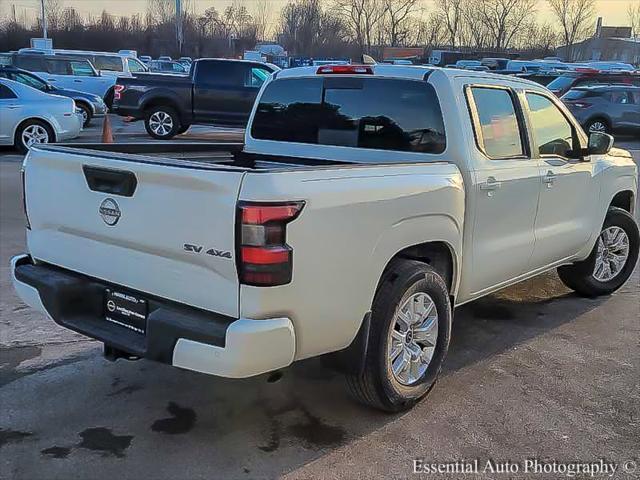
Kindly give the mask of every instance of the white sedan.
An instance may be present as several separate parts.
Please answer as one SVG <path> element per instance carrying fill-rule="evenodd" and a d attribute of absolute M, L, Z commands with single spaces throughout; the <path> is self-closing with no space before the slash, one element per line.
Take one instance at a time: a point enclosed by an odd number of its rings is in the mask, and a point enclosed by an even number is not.
<path fill-rule="evenodd" d="M 69 98 L 45 93 L 26 85 L 0 77 L 0 145 L 13 145 L 21 151 L 26 152 L 33 144 L 59 142 L 77 137 L 82 129 L 82 116 L 76 109 L 75 101 Z"/>

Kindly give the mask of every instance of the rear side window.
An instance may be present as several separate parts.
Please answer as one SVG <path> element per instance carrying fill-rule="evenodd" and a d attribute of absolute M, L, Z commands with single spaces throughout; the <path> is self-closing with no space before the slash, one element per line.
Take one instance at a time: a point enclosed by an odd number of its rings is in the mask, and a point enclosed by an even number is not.
<path fill-rule="evenodd" d="M 16 94 L 8 87 L 4 85 L 0 84 L 0 99 L 10 99 L 17 98 Z"/>
<path fill-rule="evenodd" d="M 47 65 L 47 72 L 51 74 L 58 75 L 68 75 L 71 73 L 69 67 L 69 60 L 53 59 L 47 59 L 46 63 Z"/>
<path fill-rule="evenodd" d="M 476 132 L 479 145 L 486 155 L 490 158 L 495 159 L 516 157 L 524 155 L 521 131 L 512 96 L 508 90 L 495 88 L 473 87 L 471 90 L 477 114 L 480 132 Z"/>
<path fill-rule="evenodd" d="M 436 93 L 431 85 L 422 81 L 374 78 L 344 77 L 315 77 L 298 79 L 284 79 L 270 83 L 261 97 L 252 126 L 252 136 L 257 139 L 388 150 L 433 153 L 442 153 L 446 145 L 442 114 Z"/>
<path fill-rule="evenodd" d="M 39 71 L 43 72 L 47 71 L 45 64 L 45 60 L 42 56 L 32 55 L 18 55 L 16 59 L 16 66 L 23 69 L 30 71 Z"/>
<path fill-rule="evenodd" d="M 95 68 L 99 70 L 116 71 L 123 71 L 123 66 L 121 57 L 117 56 L 97 55 L 94 58 L 94 64 Z"/>

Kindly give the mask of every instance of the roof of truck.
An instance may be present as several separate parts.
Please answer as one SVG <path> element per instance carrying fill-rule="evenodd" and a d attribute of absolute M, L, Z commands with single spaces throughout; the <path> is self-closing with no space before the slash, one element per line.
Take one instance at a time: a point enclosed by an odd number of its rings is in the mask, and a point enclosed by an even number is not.
<path fill-rule="evenodd" d="M 450 78 L 463 77 L 489 78 L 502 81 L 506 83 L 516 83 L 533 87 L 541 87 L 538 83 L 529 80 L 502 74 L 491 73 L 484 71 L 479 71 L 451 68 L 444 68 L 428 65 L 414 65 L 410 66 L 400 65 L 377 64 L 375 65 L 351 65 L 354 67 L 364 67 L 372 69 L 374 76 L 381 77 L 388 77 L 414 79 L 422 79 L 428 74 L 435 71 L 440 72 Z M 299 67 L 282 70 L 277 73 L 276 78 L 280 79 L 285 78 L 294 78 L 312 76 L 316 76 L 320 67 L 316 66 Z M 365 76 L 371 74 L 361 74 Z"/>

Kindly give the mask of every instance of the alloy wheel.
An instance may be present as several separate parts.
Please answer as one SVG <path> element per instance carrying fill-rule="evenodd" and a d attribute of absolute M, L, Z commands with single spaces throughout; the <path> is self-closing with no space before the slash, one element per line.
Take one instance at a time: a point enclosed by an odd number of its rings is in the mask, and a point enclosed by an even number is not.
<path fill-rule="evenodd" d="M 404 301 L 396 311 L 392 328 L 387 356 L 394 377 L 400 384 L 408 386 L 417 382 L 422 378 L 428 367 L 434 354 L 438 333 L 438 316 L 434 300 L 423 291 L 412 295 Z"/>
<path fill-rule="evenodd" d="M 593 273 L 593 277 L 600 282 L 606 282 L 611 280 L 617 276 L 623 269 L 627 261 L 629 254 L 629 238 L 626 232 L 622 228 L 615 226 L 606 228 L 602 231 L 598 239 L 595 265 Z"/>
<path fill-rule="evenodd" d="M 37 124 L 33 124 L 26 127 L 23 131 L 21 137 L 23 144 L 28 148 L 35 144 L 41 144 L 49 142 L 49 135 L 46 129 L 42 126 Z"/>
<path fill-rule="evenodd" d="M 156 135 L 161 136 L 166 136 L 172 131 L 173 127 L 173 121 L 170 115 L 163 111 L 158 111 L 153 113 L 150 117 L 149 122 L 149 127 Z"/>

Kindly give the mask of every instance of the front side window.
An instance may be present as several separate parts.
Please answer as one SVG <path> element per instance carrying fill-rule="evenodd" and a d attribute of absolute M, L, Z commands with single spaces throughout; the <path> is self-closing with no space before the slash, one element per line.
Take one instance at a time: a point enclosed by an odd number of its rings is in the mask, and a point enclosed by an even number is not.
<path fill-rule="evenodd" d="M 253 137 L 258 139 L 375 149 L 431 153 L 442 153 L 446 147 L 443 119 L 436 93 L 431 85 L 422 81 L 351 77 L 315 77 L 277 80 L 268 85 L 258 105 L 251 132 Z"/>
<path fill-rule="evenodd" d="M 526 98 L 529 108 L 532 127 L 536 143 L 535 147 L 540 155 L 555 155 L 565 157 L 569 157 L 568 152 L 572 149 L 573 139 L 573 127 L 555 104 L 549 99 L 542 95 L 533 93 L 527 93 Z"/>
<path fill-rule="evenodd" d="M 253 67 L 253 68 L 248 69 L 247 74 L 245 78 L 245 87 L 259 87 L 269 78 L 270 72 L 260 68 Z"/>
<path fill-rule="evenodd" d="M 138 61 L 132 58 L 127 59 L 129 71 L 132 72 L 141 72 L 146 71 L 146 68 Z"/>
<path fill-rule="evenodd" d="M 481 87 L 473 87 L 471 90 L 477 113 L 480 132 L 476 132 L 479 144 L 488 157 L 494 159 L 518 157 L 524 155 L 524 151 L 520 127 L 513 99 L 509 91 L 504 89 Z"/>
<path fill-rule="evenodd" d="M 94 76 L 94 71 L 91 66 L 91 64 L 87 61 L 70 61 L 70 65 L 73 76 Z"/>
<path fill-rule="evenodd" d="M 109 55 L 96 55 L 94 58 L 94 64 L 95 68 L 99 70 L 114 71 L 123 71 L 123 66 L 121 57 L 117 56 Z"/>

